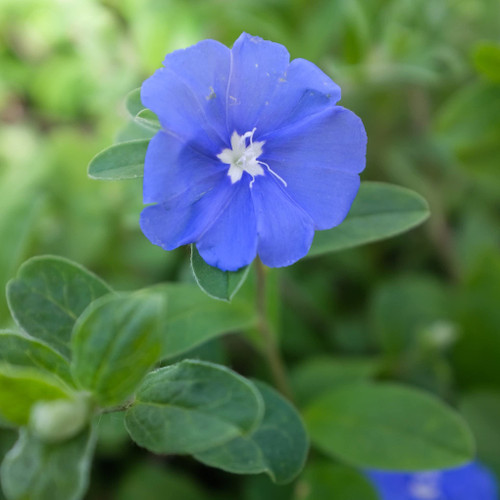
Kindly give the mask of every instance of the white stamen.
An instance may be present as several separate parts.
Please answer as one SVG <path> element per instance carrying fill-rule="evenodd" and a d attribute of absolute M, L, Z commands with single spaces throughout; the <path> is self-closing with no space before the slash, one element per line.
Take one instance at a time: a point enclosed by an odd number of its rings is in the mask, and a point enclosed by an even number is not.
<path fill-rule="evenodd" d="M 235 130 L 231 137 L 231 149 L 225 148 L 217 157 L 222 162 L 229 165 L 228 174 L 233 184 L 240 180 L 244 172 L 248 173 L 252 179 L 249 185 L 252 189 L 255 179 L 257 175 L 266 175 L 262 166 L 266 167 L 268 171 L 278 179 L 287 187 L 287 182 L 271 169 L 268 164 L 257 159 L 263 152 L 262 147 L 266 141 L 261 141 L 253 142 L 253 138 L 256 128 L 252 130 L 247 132 L 240 136 Z"/>

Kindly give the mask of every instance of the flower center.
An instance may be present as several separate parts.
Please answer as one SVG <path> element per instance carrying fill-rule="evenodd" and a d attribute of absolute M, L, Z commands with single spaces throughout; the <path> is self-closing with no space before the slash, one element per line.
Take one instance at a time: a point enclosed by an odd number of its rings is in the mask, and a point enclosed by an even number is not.
<path fill-rule="evenodd" d="M 256 129 L 255 128 L 251 131 L 247 132 L 240 136 L 235 130 L 231 137 L 231 149 L 226 148 L 216 157 L 223 163 L 229 165 L 228 174 L 233 184 L 240 180 L 246 171 L 252 178 L 250 185 L 252 188 L 256 176 L 265 175 L 264 166 L 272 174 L 276 177 L 287 187 L 286 182 L 277 174 L 270 169 L 269 165 L 257 159 L 263 152 L 264 141 L 253 142 L 253 136 Z"/>

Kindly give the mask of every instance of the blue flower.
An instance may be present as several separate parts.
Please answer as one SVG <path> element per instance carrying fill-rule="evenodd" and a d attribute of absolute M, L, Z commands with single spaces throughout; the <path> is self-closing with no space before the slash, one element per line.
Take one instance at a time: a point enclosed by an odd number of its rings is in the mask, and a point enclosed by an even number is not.
<path fill-rule="evenodd" d="M 340 88 L 315 65 L 303 59 L 291 60 L 284 46 L 242 33 L 231 50 L 214 40 L 206 40 L 184 50 L 179 50 L 167 55 L 163 67 L 143 83 L 141 93 L 142 103 L 158 115 L 162 127 L 150 142 L 145 160 L 144 179 L 144 203 L 151 204 L 141 214 L 141 229 L 151 242 L 169 251 L 184 244 L 195 243 L 200 254 L 207 263 L 220 269 L 233 271 L 251 263 L 258 253 L 265 266 L 277 267 L 290 265 L 307 254 L 315 231 L 332 228 L 343 221 L 358 191 L 359 174 L 365 166 L 366 134 L 361 120 L 348 109 L 335 105 L 340 98 Z"/>
<path fill-rule="evenodd" d="M 498 500 L 498 494 L 495 480 L 489 471 L 475 461 L 465 466 L 449 470 L 414 473 L 405 473 L 374 471 L 366 471 L 368 476 L 375 486 L 382 500 Z"/>

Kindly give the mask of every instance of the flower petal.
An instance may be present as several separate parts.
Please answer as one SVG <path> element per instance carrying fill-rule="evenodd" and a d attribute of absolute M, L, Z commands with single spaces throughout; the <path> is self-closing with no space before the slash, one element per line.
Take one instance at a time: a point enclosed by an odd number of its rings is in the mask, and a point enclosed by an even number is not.
<path fill-rule="evenodd" d="M 340 100 L 341 94 L 340 87 L 314 64 L 304 59 L 295 59 L 290 64 L 283 78 L 279 79 L 273 95 L 262 111 L 255 126 L 259 130 L 269 131 L 278 129 L 284 122 L 288 125 L 297 122 L 306 117 L 323 110 L 328 106 L 333 106 Z"/>
<path fill-rule="evenodd" d="M 185 204 L 194 202 L 215 185 L 217 181 L 227 174 L 227 167 L 215 157 L 210 157 L 195 149 L 196 145 L 190 145 L 163 131 L 159 131 L 149 143 L 145 159 L 143 189 L 144 203 L 161 203 L 178 198 Z"/>
<path fill-rule="evenodd" d="M 228 133 L 231 134 L 235 130 L 241 134 L 253 129 L 261 111 L 273 94 L 280 78 L 282 78 L 289 64 L 289 54 L 285 46 L 243 33 L 236 41 L 231 52 L 232 56 L 231 73 L 227 97 L 227 117 Z"/>
<path fill-rule="evenodd" d="M 257 219 L 258 245 L 257 250 L 262 262 L 269 267 L 281 267 L 290 265 L 306 255 L 310 248 L 314 233 L 314 222 L 306 212 L 290 199 L 280 182 L 269 175 L 256 177 L 251 193 Z"/>
<path fill-rule="evenodd" d="M 362 171 L 365 165 L 366 141 L 366 134 L 361 121 L 355 114 L 341 107 L 335 106 L 296 125 L 284 128 L 267 136 L 262 161 L 268 163 L 271 169 L 286 181 L 287 185 L 285 189 L 291 198 L 313 218 L 316 229 L 329 229 L 341 223 L 347 214 L 356 195 L 360 184 L 358 173 Z"/>
<path fill-rule="evenodd" d="M 250 190 L 247 183 L 239 182 L 236 186 L 234 195 L 219 217 L 200 238 L 196 246 L 201 256 L 208 264 L 223 270 L 234 271 L 251 263 L 257 255 L 257 225 Z"/>
<path fill-rule="evenodd" d="M 161 247 L 166 250 L 173 250 L 179 246 L 195 242 L 222 212 L 235 192 L 228 177 L 226 176 L 195 203 L 190 203 L 179 200 L 170 204 L 159 204 L 147 207 L 141 212 L 140 225 L 142 230 L 145 235 L 152 243 Z"/>
<path fill-rule="evenodd" d="M 141 99 L 144 105 L 157 114 L 163 127 L 188 141 L 197 135 L 205 148 L 209 151 L 218 153 L 225 142 L 226 132 L 226 94 L 230 63 L 230 50 L 222 44 L 213 40 L 206 40 L 186 49 L 176 51 L 166 56 L 164 63 L 165 67 L 158 70 L 142 84 Z"/>

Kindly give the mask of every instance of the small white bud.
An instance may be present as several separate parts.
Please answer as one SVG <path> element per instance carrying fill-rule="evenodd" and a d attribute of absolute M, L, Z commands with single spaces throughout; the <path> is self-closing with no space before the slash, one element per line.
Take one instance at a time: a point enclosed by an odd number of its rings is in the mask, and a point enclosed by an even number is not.
<path fill-rule="evenodd" d="M 74 436 L 85 427 L 89 420 L 91 415 L 89 401 L 87 395 L 82 395 L 75 399 L 65 399 L 50 401 L 42 401 L 35 404 L 31 410 L 30 423 L 30 427 L 35 435 L 44 441 L 51 442 L 56 442 L 69 439 Z"/>

